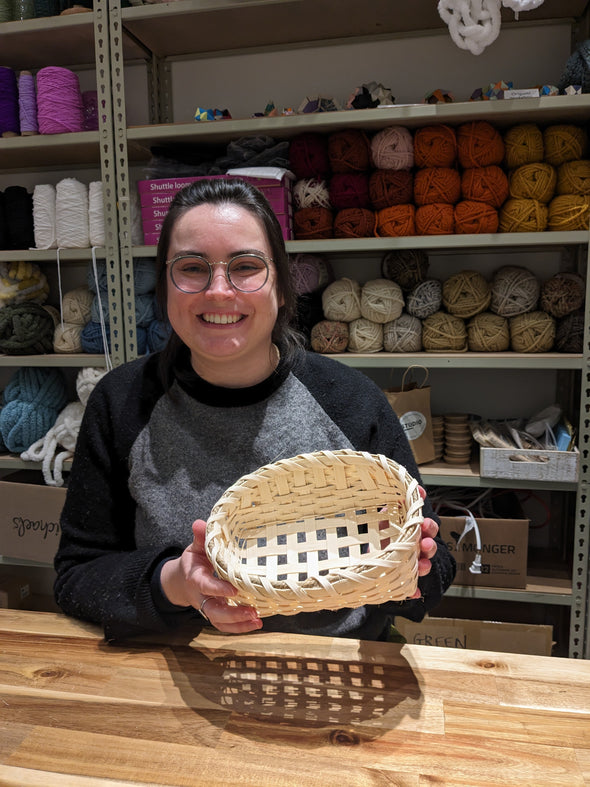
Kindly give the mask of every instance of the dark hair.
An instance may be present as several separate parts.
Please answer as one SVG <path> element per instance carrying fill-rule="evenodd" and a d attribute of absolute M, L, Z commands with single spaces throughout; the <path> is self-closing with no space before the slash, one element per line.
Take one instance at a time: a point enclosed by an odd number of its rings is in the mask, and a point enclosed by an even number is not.
<path fill-rule="evenodd" d="M 290 357 L 303 343 L 301 336 L 293 324 L 296 316 L 297 300 L 290 273 L 288 255 L 286 250 L 281 227 L 275 214 L 261 191 L 239 178 L 205 178 L 190 184 L 176 194 L 164 219 L 157 248 L 156 263 L 156 297 L 162 320 L 167 320 L 167 291 L 168 281 L 166 270 L 171 235 L 178 219 L 192 208 L 200 205 L 232 203 L 248 211 L 260 221 L 266 234 L 276 272 L 276 283 L 278 294 L 284 302 L 279 309 L 272 335 L 272 341 L 281 347 L 281 356 Z M 161 355 L 160 367 L 162 375 L 168 387 L 171 381 L 171 371 L 184 345 L 180 338 L 172 331 L 170 338 Z"/>

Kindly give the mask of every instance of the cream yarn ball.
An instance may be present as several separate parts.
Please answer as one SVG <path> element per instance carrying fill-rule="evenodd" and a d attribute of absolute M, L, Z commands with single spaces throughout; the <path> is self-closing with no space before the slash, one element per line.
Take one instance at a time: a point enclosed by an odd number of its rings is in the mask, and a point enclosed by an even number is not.
<path fill-rule="evenodd" d="M 397 353 L 418 352 L 422 350 L 422 324 L 421 320 L 407 313 L 403 313 L 396 319 L 384 325 L 383 332 L 383 339 L 384 351 L 392 353 Z"/>
<path fill-rule="evenodd" d="M 54 352 L 62 354 L 73 353 L 81 353 L 83 350 L 81 338 L 82 331 L 84 326 L 82 325 L 70 322 L 59 322 L 54 329 L 53 346 Z"/>
<path fill-rule="evenodd" d="M 70 323 L 83 326 L 91 320 L 91 309 L 94 296 L 87 286 L 81 286 L 65 293 L 62 299 L 62 313 L 64 322 Z"/>
<path fill-rule="evenodd" d="M 344 277 L 333 282 L 326 287 L 322 294 L 322 306 L 325 319 L 329 320 L 346 322 L 350 323 L 354 320 L 361 318 L 361 286 L 357 281 Z"/>
<path fill-rule="evenodd" d="M 348 351 L 358 353 L 374 353 L 383 350 L 383 325 L 361 317 L 351 322 L 349 326 L 349 338 Z"/>
<path fill-rule="evenodd" d="M 404 304 L 402 289 L 398 284 L 390 280 L 381 278 L 367 281 L 362 288 L 361 297 L 361 316 L 374 322 L 384 324 L 396 319 L 401 315 Z"/>

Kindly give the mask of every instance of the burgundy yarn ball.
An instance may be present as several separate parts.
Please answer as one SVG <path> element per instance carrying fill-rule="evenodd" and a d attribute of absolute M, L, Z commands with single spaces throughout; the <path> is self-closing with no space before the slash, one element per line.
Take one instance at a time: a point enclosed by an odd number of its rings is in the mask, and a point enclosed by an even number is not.
<path fill-rule="evenodd" d="M 290 168 L 298 179 L 307 178 L 312 178 L 324 179 L 330 172 L 330 165 L 327 139 L 325 135 L 311 132 L 306 132 L 292 139 L 289 146 L 289 154 Z"/>
<path fill-rule="evenodd" d="M 414 194 L 414 176 L 410 170 L 374 170 L 369 177 L 369 195 L 372 206 L 375 210 L 381 210 L 394 205 L 412 203 Z"/>
<path fill-rule="evenodd" d="M 332 173 L 365 172 L 370 169 L 371 163 L 369 139 L 363 131 L 355 129 L 345 129 L 328 135 L 328 154 Z"/>
<path fill-rule="evenodd" d="M 371 204 L 369 194 L 369 179 L 367 175 L 362 173 L 344 173 L 333 175 L 329 183 L 330 202 L 335 210 L 341 210 L 347 208 L 370 208 Z"/>

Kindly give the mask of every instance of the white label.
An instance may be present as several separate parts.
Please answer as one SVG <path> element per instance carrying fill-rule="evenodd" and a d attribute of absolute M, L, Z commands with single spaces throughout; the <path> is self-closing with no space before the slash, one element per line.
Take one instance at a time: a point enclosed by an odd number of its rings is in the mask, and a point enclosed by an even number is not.
<path fill-rule="evenodd" d="M 524 98 L 531 97 L 539 97 L 539 88 L 531 88 L 529 89 L 510 89 L 504 91 L 504 99 Z"/>
<path fill-rule="evenodd" d="M 425 415 L 416 411 L 410 411 L 403 414 L 399 419 L 409 441 L 416 440 L 424 433 L 427 423 L 427 419 Z"/>

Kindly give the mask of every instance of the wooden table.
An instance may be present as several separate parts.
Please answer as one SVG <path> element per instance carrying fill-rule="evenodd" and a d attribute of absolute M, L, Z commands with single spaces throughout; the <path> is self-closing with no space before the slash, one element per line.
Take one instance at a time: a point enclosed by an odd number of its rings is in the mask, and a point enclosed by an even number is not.
<path fill-rule="evenodd" d="M 392 785 L 414 787 L 421 785 L 527 785 L 590 785 L 590 661 L 275 634 L 228 636 L 211 632 L 115 646 L 105 644 L 99 629 L 55 614 L 0 610 L 0 784 L 22 787 L 94 787 L 98 785 L 290 785 L 297 786 Z"/>

